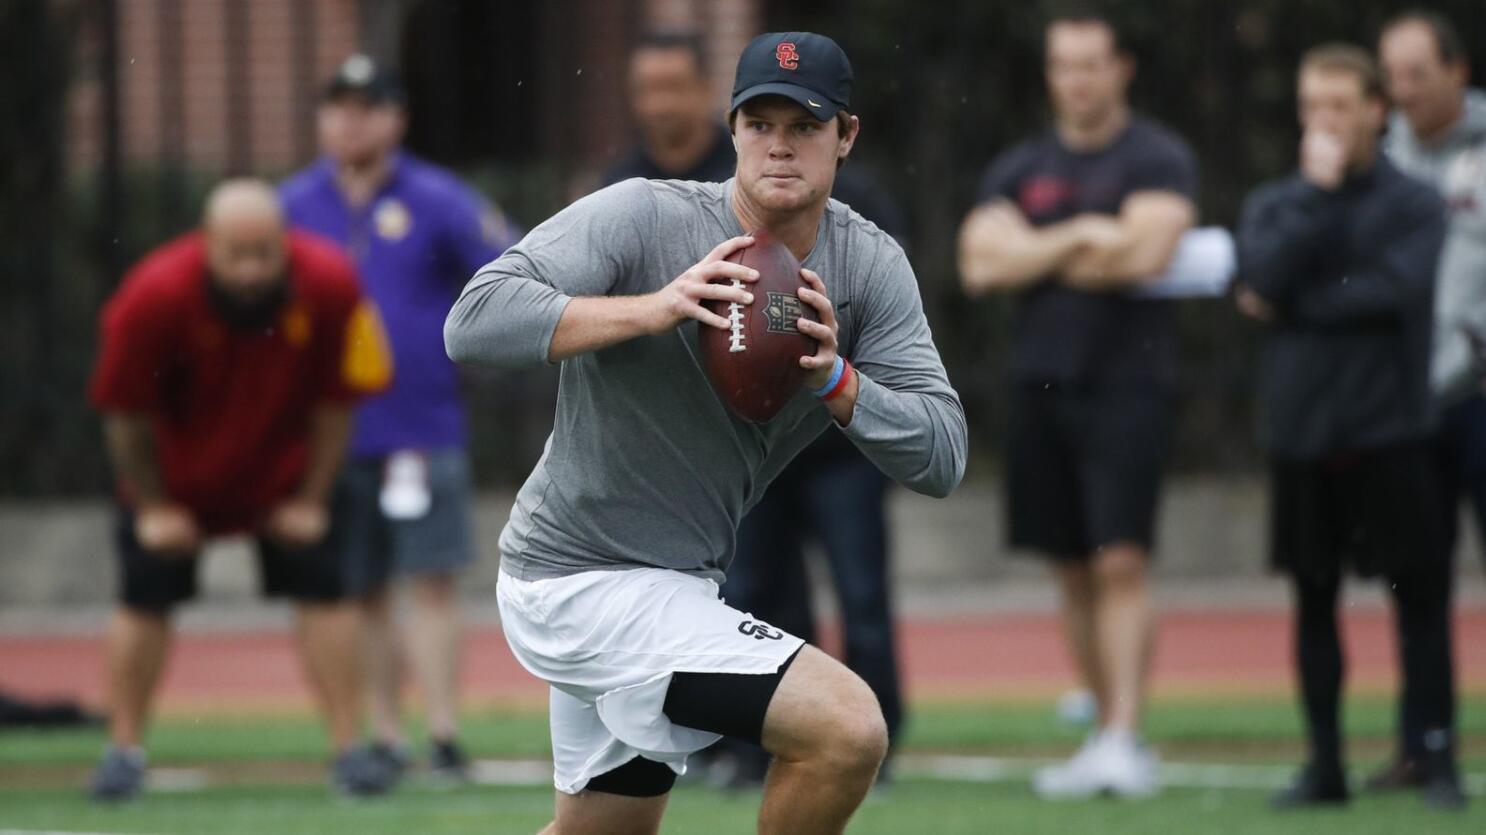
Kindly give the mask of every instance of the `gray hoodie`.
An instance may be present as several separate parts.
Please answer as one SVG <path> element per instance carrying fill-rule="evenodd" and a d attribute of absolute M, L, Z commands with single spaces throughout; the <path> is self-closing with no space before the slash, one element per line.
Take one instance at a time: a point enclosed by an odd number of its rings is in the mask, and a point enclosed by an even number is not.
<path fill-rule="evenodd" d="M 1448 406 L 1479 389 L 1479 382 L 1486 373 L 1468 334 L 1475 334 L 1486 340 L 1486 91 L 1469 90 L 1462 119 L 1441 138 L 1424 145 L 1419 140 L 1401 112 L 1392 113 L 1383 149 L 1402 170 L 1435 186 L 1448 203 L 1451 218 L 1450 231 L 1440 257 L 1435 296 L 1435 326 L 1431 366 L 1431 385 L 1439 406 Z"/>

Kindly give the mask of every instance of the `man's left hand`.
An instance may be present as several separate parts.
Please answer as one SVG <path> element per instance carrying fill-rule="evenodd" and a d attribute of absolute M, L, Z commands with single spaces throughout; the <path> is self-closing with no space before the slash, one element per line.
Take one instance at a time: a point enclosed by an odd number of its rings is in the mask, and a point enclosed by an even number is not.
<path fill-rule="evenodd" d="M 815 309 L 820 322 L 815 322 L 802 317 L 797 322 L 797 326 L 802 333 L 815 339 L 820 344 L 814 356 L 802 356 L 799 361 L 802 368 L 810 370 L 804 385 L 813 390 L 823 387 L 830 379 L 838 353 L 837 331 L 838 327 L 833 304 L 826 294 L 825 286 L 817 274 L 810 270 L 801 268 L 800 273 L 806 285 L 799 290 L 798 295 L 801 300 Z"/>
<path fill-rule="evenodd" d="M 318 543 L 326 535 L 329 525 L 328 511 L 323 503 L 309 499 L 296 497 L 277 505 L 270 514 L 265 527 L 265 532 L 268 537 L 282 545 L 289 547 L 307 547 Z"/>

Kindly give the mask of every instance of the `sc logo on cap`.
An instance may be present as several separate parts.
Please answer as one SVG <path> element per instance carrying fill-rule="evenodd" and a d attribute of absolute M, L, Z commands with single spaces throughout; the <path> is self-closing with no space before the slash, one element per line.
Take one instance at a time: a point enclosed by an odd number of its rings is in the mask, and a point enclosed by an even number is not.
<path fill-rule="evenodd" d="M 799 57 L 794 43 L 790 42 L 782 42 L 776 48 L 776 57 L 781 68 L 789 70 L 796 70 L 798 67 L 798 61 Z"/>

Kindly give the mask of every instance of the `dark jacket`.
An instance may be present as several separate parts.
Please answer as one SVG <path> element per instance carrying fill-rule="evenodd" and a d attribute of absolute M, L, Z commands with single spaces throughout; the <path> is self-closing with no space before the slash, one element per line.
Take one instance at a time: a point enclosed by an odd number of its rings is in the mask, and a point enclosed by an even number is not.
<path fill-rule="evenodd" d="M 1429 361 L 1435 269 L 1446 230 L 1445 208 L 1433 188 L 1409 178 L 1382 157 L 1370 171 L 1350 177 L 1337 192 L 1322 191 L 1297 175 L 1261 187 L 1246 200 L 1238 238 L 1242 280 L 1275 308 L 1261 369 L 1260 438 L 1277 457 L 1314 459 L 1338 452 L 1370 449 L 1423 439 L 1429 429 Z"/>

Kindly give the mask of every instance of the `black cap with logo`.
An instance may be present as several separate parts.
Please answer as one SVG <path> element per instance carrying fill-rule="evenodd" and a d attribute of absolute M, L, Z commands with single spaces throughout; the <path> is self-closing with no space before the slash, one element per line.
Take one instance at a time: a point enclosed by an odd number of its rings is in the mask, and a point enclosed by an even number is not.
<path fill-rule="evenodd" d="M 361 96 L 375 104 L 393 103 L 400 104 L 405 100 L 402 86 L 395 74 L 383 68 L 367 55 L 358 53 L 352 55 L 342 62 L 324 91 L 324 98 L 329 100 L 351 95 Z"/>
<path fill-rule="evenodd" d="M 747 45 L 739 59 L 732 96 L 731 110 L 735 110 L 748 99 L 763 95 L 782 95 L 798 103 L 819 120 L 828 122 L 840 110 L 848 108 L 853 78 L 851 65 L 843 50 L 829 37 L 809 32 L 786 32 L 761 34 Z"/>

